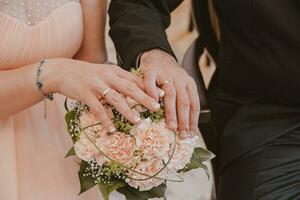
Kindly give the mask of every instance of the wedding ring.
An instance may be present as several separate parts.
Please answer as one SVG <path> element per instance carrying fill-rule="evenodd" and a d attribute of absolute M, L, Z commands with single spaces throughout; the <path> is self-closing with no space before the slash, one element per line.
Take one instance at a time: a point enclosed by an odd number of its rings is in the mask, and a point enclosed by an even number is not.
<path fill-rule="evenodd" d="M 173 81 L 171 80 L 168 80 L 164 81 L 164 84 L 173 84 Z"/>
<path fill-rule="evenodd" d="M 102 97 L 104 98 L 111 90 L 111 88 L 108 88 L 103 92 Z"/>

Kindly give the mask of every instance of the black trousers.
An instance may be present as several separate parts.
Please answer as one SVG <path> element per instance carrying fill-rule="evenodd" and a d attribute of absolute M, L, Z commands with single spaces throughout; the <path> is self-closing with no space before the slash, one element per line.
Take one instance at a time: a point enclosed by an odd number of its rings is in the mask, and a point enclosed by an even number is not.
<path fill-rule="evenodd" d="M 229 163 L 221 172 L 218 177 L 217 192 L 218 200 L 300 200 L 300 129 L 296 129 L 265 144 L 259 148 Z"/>
<path fill-rule="evenodd" d="M 217 87 L 210 91 L 208 100 L 209 106 L 212 112 L 212 119 L 215 129 L 215 137 L 210 137 L 214 131 L 207 134 L 203 134 L 204 139 L 209 149 L 213 149 L 216 154 L 216 157 L 213 162 L 218 200 L 300 200 L 300 108 L 296 108 L 291 106 L 284 106 L 261 98 L 238 96 Z"/>

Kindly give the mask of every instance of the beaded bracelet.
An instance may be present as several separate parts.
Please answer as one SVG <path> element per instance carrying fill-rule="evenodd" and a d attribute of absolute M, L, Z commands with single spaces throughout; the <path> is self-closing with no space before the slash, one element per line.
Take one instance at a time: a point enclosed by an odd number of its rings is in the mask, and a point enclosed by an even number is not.
<path fill-rule="evenodd" d="M 50 100 L 51 102 L 54 98 L 53 99 L 53 94 L 51 93 L 47 94 L 43 92 L 42 87 L 43 89 L 43 83 L 41 79 L 40 81 L 40 76 L 42 72 L 42 68 L 46 61 L 44 60 L 42 60 L 38 65 L 36 77 L 36 85 L 38 90 L 43 94 L 44 98 Z"/>

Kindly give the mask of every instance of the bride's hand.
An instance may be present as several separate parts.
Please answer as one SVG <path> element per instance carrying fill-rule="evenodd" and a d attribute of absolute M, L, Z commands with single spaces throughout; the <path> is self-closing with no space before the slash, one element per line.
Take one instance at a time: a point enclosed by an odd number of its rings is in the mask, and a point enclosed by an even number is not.
<path fill-rule="evenodd" d="M 125 101 L 124 96 L 130 97 L 147 108 L 152 111 L 157 111 L 160 106 L 155 100 L 143 92 L 143 90 L 138 86 L 142 87 L 143 81 L 138 77 L 114 65 L 100 64 L 95 64 L 69 59 L 51 59 L 46 61 L 41 78 L 44 83 L 43 89 L 48 93 L 60 93 L 68 97 L 82 102 L 88 105 L 91 111 L 98 117 L 100 121 L 109 132 L 114 132 L 115 128 L 112 122 L 107 115 L 104 108 L 99 99 L 104 98 L 108 103 L 112 105 L 127 119 L 133 123 L 137 123 L 141 118 L 134 112 L 130 108 Z"/>

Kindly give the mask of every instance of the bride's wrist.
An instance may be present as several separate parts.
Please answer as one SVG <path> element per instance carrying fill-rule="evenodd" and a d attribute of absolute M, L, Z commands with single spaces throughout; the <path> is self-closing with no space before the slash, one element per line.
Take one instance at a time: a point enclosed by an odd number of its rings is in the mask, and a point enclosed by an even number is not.
<path fill-rule="evenodd" d="M 42 83 L 42 87 L 41 89 L 44 94 L 50 94 L 58 92 L 58 87 L 60 83 L 60 77 L 59 68 L 61 61 L 61 59 L 46 59 L 40 69 L 40 73 L 39 78 L 40 79 Z M 36 69 L 37 71 L 38 74 L 38 65 Z"/>

